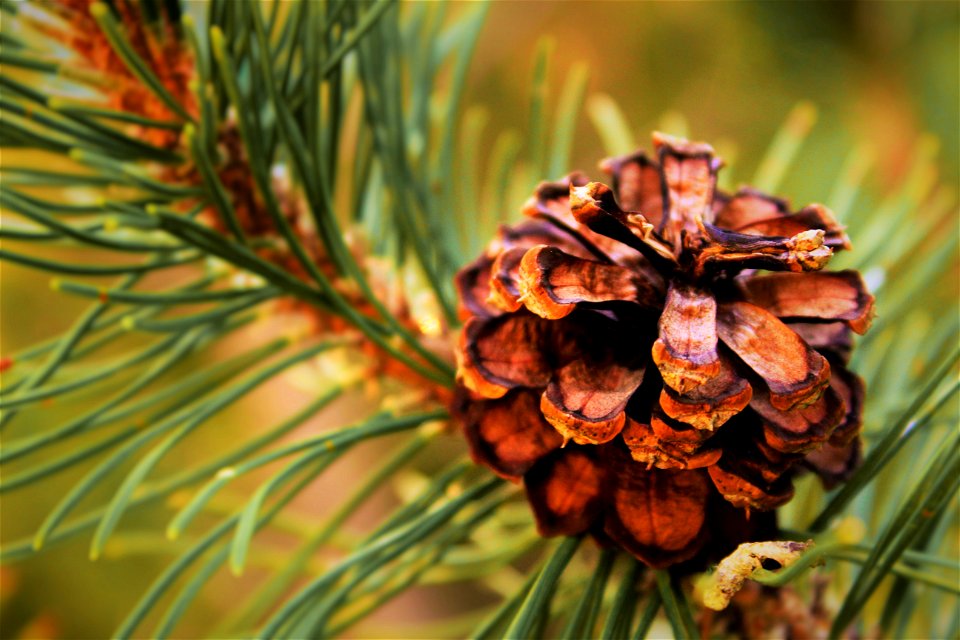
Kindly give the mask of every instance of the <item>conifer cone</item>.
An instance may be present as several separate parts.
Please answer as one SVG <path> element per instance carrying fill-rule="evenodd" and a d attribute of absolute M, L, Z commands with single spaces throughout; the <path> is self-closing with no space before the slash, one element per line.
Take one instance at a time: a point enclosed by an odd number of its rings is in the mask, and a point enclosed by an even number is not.
<path fill-rule="evenodd" d="M 817 472 L 828 486 L 844 480 L 859 462 L 863 382 L 846 368 L 853 333 L 868 330 L 874 302 L 856 271 L 823 272 L 833 252 L 850 248 L 849 240 L 829 210 L 816 204 L 791 213 L 787 202 L 746 187 L 731 196 L 715 189 L 721 162 L 710 146 L 654 133 L 656 161 L 641 152 L 602 162 L 612 187 L 573 173 L 561 182 L 541 184 L 523 210 L 530 219 L 514 227 L 503 227 L 482 256 L 459 272 L 456 280 L 464 325 L 457 348 L 459 394 L 454 406 L 476 461 L 509 480 L 522 481 L 542 535 L 570 535 L 590 530 L 600 541 L 612 541 L 652 567 L 664 567 L 703 554 L 718 555 L 759 534 L 764 517 L 750 519 L 750 510 L 769 511 L 791 500 L 793 475 L 805 467 Z"/>

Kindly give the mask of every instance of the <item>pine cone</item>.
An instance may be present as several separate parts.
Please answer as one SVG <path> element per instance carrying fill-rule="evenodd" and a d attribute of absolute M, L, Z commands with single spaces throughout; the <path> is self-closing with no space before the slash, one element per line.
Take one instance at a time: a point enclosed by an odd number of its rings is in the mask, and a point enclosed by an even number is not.
<path fill-rule="evenodd" d="M 486 252 L 456 276 L 464 325 L 458 348 L 459 397 L 454 406 L 476 460 L 507 479 L 522 480 L 542 535 L 568 535 L 587 531 L 619 545 L 653 567 L 665 567 L 710 550 L 722 553 L 755 534 L 749 510 L 769 511 L 787 502 L 793 495 L 791 477 L 803 467 L 814 469 L 830 484 L 842 481 L 858 464 L 863 383 L 845 367 L 851 347 L 850 331 L 865 332 L 872 317 L 873 300 L 856 271 L 821 272 L 834 251 L 851 248 L 845 234 L 826 207 L 814 204 L 792 214 L 786 202 L 745 187 L 732 196 L 715 190 L 716 174 L 722 164 L 710 146 L 654 134 L 657 162 L 639 153 L 603 162 L 613 188 L 573 173 L 561 182 L 541 184 L 523 212 L 532 219 L 513 227 L 503 227 Z"/>

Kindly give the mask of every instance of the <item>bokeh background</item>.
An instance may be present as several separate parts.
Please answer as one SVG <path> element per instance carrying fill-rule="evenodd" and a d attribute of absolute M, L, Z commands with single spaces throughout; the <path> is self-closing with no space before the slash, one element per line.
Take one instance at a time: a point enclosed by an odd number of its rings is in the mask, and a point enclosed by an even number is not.
<path fill-rule="evenodd" d="M 724 181 L 730 186 L 750 181 L 772 136 L 795 105 L 806 100 L 816 106 L 816 130 L 800 153 L 801 161 L 785 179 L 781 191 L 797 204 L 825 200 L 824 186 L 838 172 L 852 147 L 867 149 L 874 167 L 867 180 L 867 193 L 881 194 L 904 178 L 928 133 L 939 143 L 936 179 L 954 198 L 960 186 L 960 8 L 957 2 L 530 2 L 493 1 L 468 76 L 465 107 L 486 123 L 475 154 L 484 159 L 497 132 L 526 127 L 537 47 L 551 47 L 546 101 L 556 100 L 566 77 L 582 64 L 589 72 L 587 100 L 576 125 L 571 166 L 596 174 L 596 160 L 604 156 L 604 144 L 593 123 L 611 99 L 622 109 L 634 139 L 648 146 L 649 132 L 662 127 L 715 143 L 731 162 Z M 4 637 L 107 637 L 168 557 L 168 553 L 132 539 L 124 558 L 106 557 L 95 565 L 86 563 L 84 542 L 64 545 L 39 558 L 3 570 L 0 581 Z M 64 329 L 86 303 L 47 291 L 48 276 L 6 264 L 2 266 L 0 353 L 10 353 Z M 8 540 L 28 535 L 42 513 L 77 475 L 71 475 L 60 485 L 2 496 L 2 538 Z M 255 430 L 287 396 L 307 393 L 289 380 L 287 388 L 268 388 L 232 410 L 228 417 L 239 428 Z M 220 617 L 245 583 L 223 579 L 201 600 L 193 616 Z M 389 614 L 412 622 L 417 617 L 409 601 Z M 954 304 L 958 297 L 955 288 L 935 293 Z M 146 516 L 145 524 L 161 528 L 165 519 Z M 511 211 L 521 205 L 521 195 L 509 194 Z M 198 448 L 218 446 L 215 437 L 197 444 Z M 337 409 L 345 416 L 352 410 L 348 403 Z M 873 200 L 867 195 L 857 206 L 869 206 Z"/>
<path fill-rule="evenodd" d="M 589 90 L 610 95 L 626 113 L 639 143 L 649 146 L 649 132 L 664 123 L 664 115 L 680 114 L 688 123 L 690 136 L 711 141 L 732 139 L 740 152 L 733 166 L 736 180 L 748 180 L 760 159 L 759 154 L 793 105 L 809 100 L 818 107 L 818 148 L 804 156 L 818 161 L 807 173 L 817 176 L 819 167 L 838 167 L 852 144 L 866 140 L 874 147 L 879 180 L 889 182 L 903 176 L 921 133 L 933 133 L 940 141 L 944 181 L 956 185 L 960 153 L 958 16 L 960 8 L 953 2 L 512 2 L 494 2 L 474 62 L 468 102 L 488 104 L 492 129 L 514 126 L 526 106 L 534 55 L 540 37 L 551 38 L 554 48 L 550 78 L 555 90 L 578 61 L 589 65 Z M 590 170 L 604 149 L 585 116 L 575 138 L 574 157 L 583 170 Z M 822 190 L 797 175 L 796 200 L 823 198 Z"/>

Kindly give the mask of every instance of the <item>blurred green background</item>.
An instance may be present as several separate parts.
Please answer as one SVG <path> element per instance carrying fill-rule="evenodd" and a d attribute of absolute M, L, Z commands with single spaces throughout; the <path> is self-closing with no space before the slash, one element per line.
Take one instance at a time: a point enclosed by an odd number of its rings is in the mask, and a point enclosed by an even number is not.
<path fill-rule="evenodd" d="M 606 94 L 622 107 L 637 141 L 648 147 L 650 131 L 662 127 L 685 127 L 693 138 L 714 142 L 732 157 L 726 184 L 748 182 L 779 125 L 798 101 L 814 102 L 820 115 L 815 130 L 780 192 L 798 204 L 826 199 L 828 186 L 854 145 L 866 145 L 875 162 L 861 206 L 867 206 L 905 176 L 924 132 L 939 139 L 939 182 L 955 197 L 960 185 L 960 2 L 543 2 L 493 1 L 470 71 L 465 106 L 483 106 L 487 117 L 485 142 L 502 130 L 526 128 L 535 53 L 543 37 L 552 40 L 548 101 L 554 100 L 574 65 L 585 62 L 589 70 L 588 98 L 576 128 L 572 166 L 597 175 L 595 165 L 605 151 L 588 113 L 599 106 L 597 94 Z M 3 637 L 107 637 L 169 556 L 144 553 L 87 564 L 83 540 L 6 570 L 2 574 Z M 0 349 L 6 355 L 65 328 L 85 304 L 47 291 L 47 275 L 4 264 L 2 270 Z M 33 489 L 4 496 L 2 534 L 5 542 L 28 534 L 64 488 L 47 485 L 45 494 Z M 193 615 L 216 616 L 231 603 L 230 591 L 244 584 L 222 579 L 208 592 Z M 259 395 L 235 408 L 229 417 L 253 430 L 278 399 Z M 476 153 L 484 158 L 491 150 L 484 145 Z M 940 292 L 955 301 L 956 291 Z"/>
<path fill-rule="evenodd" d="M 678 112 L 689 122 L 691 136 L 704 140 L 733 139 L 739 151 L 734 180 L 748 181 L 763 149 L 792 106 L 805 99 L 817 105 L 820 115 L 816 140 L 824 143 L 814 156 L 818 165 L 838 167 L 853 141 L 867 141 L 875 148 L 880 180 L 887 182 L 903 175 L 919 135 L 929 131 L 942 142 L 943 180 L 956 186 L 960 159 L 959 5 L 953 2 L 494 2 L 474 60 L 468 103 L 483 103 L 491 107 L 491 128 L 516 127 L 526 105 L 537 40 L 548 35 L 555 45 L 550 79 L 557 90 L 570 67 L 581 60 L 589 65 L 589 91 L 608 93 L 624 110 L 640 143 L 649 147 L 649 132 L 658 126 L 665 112 Z M 586 116 L 580 122 L 574 148 L 575 164 L 589 171 L 604 151 Z M 790 194 L 798 200 L 826 197 L 815 185 L 801 183 L 800 191 Z"/>

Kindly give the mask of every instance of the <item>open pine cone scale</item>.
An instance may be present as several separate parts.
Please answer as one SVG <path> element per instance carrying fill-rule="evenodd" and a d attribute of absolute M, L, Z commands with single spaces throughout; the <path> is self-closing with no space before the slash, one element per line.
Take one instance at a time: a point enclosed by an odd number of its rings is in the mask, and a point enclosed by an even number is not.
<path fill-rule="evenodd" d="M 613 541 L 654 567 L 687 560 L 705 549 L 721 551 L 756 534 L 757 526 L 748 524 L 749 509 L 770 510 L 787 502 L 793 495 L 791 477 L 802 465 L 819 473 L 826 483 L 840 482 L 858 463 L 863 382 L 845 368 L 851 345 L 850 332 L 863 333 L 870 325 L 874 300 L 855 271 L 821 272 L 834 251 L 851 248 L 845 233 L 826 208 L 815 204 L 791 214 L 786 202 L 747 188 L 729 196 L 715 189 L 720 162 L 709 146 L 655 134 L 656 162 L 639 153 L 603 162 L 612 188 L 575 173 L 558 183 L 543 183 L 523 210 L 530 220 L 500 232 L 484 254 L 457 275 L 464 326 L 457 351 L 460 392 L 456 405 L 475 459 L 507 479 L 523 479 L 542 534 L 553 535 L 593 531 L 600 539 Z M 707 516 L 719 509 L 731 525 L 711 533 Z"/>

